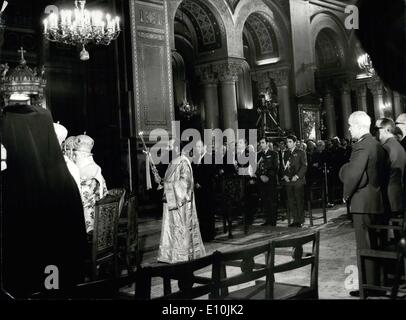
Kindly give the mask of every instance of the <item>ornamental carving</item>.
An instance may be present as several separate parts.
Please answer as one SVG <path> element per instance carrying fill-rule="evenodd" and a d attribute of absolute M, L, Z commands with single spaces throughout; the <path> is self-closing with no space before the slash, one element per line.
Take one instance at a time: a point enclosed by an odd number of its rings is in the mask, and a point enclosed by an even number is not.
<path fill-rule="evenodd" d="M 259 48 L 262 55 L 271 54 L 274 52 L 274 43 L 276 43 L 275 38 L 272 34 L 272 27 L 264 18 L 257 14 L 251 14 L 247 21 L 247 27 L 250 32 L 254 37 L 254 41 Z"/>
<path fill-rule="evenodd" d="M 274 80 L 277 87 L 286 86 L 288 86 L 289 82 L 289 70 L 285 69 L 283 69 L 279 70 L 271 71 L 269 74 L 270 78 Z"/>
<path fill-rule="evenodd" d="M 364 84 L 359 85 L 356 89 L 357 95 L 360 97 L 366 97 L 367 93 L 367 86 Z"/>
<path fill-rule="evenodd" d="M 190 20 L 193 25 L 196 32 L 199 44 L 200 51 L 208 51 L 218 49 L 222 47 L 222 34 L 225 34 L 225 30 L 224 26 L 221 22 L 218 22 L 216 18 L 209 8 L 205 5 L 203 1 L 195 0 L 194 1 L 188 0 L 184 0 L 181 4 L 179 8 L 180 12 L 185 14 Z M 182 14 L 177 14 L 178 19 L 182 19 Z"/>
<path fill-rule="evenodd" d="M 114 226 L 115 222 L 118 212 L 118 208 L 117 203 L 108 204 L 96 206 L 96 210 L 97 210 L 95 219 L 97 219 L 97 251 L 103 250 L 113 246 L 114 242 Z"/>
<path fill-rule="evenodd" d="M 382 83 L 379 79 L 375 79 L 377 80 L 372 81 L 366 85 L 368 86 L 368 87 L 371 91 L 374 96 L 379 95 L 383 95 L 384 91 L 384 87 Z"/>
<path fill-rule="evenodd" d="M 341 92 L 344 94 L 350 94 L 351 92 L 351 88 L 349 84 L 347 83 L 343 83 L 341 86 Z"/>
<path fill-rule="evenodd" d="M 144 32 L 138 32 L 138 35 L 143 38 L 154 40 L 158 40 L 162 41 L 165 40 L 165 36 L 161 34 L 152 33 Z"/>
<path fill-rule="evenodd" d="M 143 9 L 139 11 L 140 17 L 140 22 L 142 23 L 156 25 L 162 26 L 164 22 L 164 20 L 163 16 L 160 12 L 156 11 L 152 11 Z"/>
<path fill-rule="evenodd" d="M 215 71 L 217 72 L 219 81 L 223 82 L 234 81 L 234 82 L 238 80 L 238 76 L 241 71 L 241 63 L 235 62 L 224 62 L 226 63 L 219 64 L 215 66 Z"/>
<path fill-rule="evenodd" d="M 218 82 L 217 74 L 213 71 L 213 67 L 210 65 L 206 65 L 208 66 L 200 66 L 196 67 L 196 73 L 200 80 L 203 84 L 214 84 Z"/>

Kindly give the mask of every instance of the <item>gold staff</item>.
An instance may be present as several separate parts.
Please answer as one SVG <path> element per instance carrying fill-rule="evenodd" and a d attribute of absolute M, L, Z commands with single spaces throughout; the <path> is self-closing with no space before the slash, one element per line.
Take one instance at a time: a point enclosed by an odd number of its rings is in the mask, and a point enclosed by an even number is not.
<path fill-rule="evenodd" d="M 144 149 L 144 153 L 146 153 L 149 158 L 150 161 L 149 161 L 152 172 L 154 176 L 155 181 L 158 185 L 157 190 L 159 190 L 163 188 L 162 182 L 162 178 L 159 175 L 158 171 L 154 162 L 144 140 L 143 135 L 143 131 L 139 132 L 139 135 L 143 144 Z"/>

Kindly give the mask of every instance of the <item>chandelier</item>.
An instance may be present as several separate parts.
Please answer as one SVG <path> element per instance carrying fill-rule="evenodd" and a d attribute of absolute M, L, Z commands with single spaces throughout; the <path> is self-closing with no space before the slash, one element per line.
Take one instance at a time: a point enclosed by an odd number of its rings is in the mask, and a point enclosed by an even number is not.
<path fill-rule="evenodd" d="M 86 0 L 75 0 L 75 8 L 72 10 L 60 10 L 59 15 L 53 12 L 43 21 L 44 27 L 44 35 L 49 41 L 82 47 L 79 58 L 83 61 L 88 60 L 90 56 L 85 47 L 88 43 L 94 43 L 98 45 L 108 45 L 119 36 L 120 30 L 120 17 L 112 17 L 109 13 L 105 14 L 99 10 L 90 11 L 85 8 Z"/>
<path fill-rule="evenodd" d="M 360 56 L 359 57 L 357 61 L 360 69 L 363 70 L 368 77 L 371 77 L 375 75 L 375 70 L 373 66 L 372 61 L 370 57 L 367 53 L 365 53 Z"/>

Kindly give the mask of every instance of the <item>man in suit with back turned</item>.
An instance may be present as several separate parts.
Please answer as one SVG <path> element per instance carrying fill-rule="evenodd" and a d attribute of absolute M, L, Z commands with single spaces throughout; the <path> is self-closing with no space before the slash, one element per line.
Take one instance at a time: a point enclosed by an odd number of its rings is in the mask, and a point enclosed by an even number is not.
<path fill-rule="evenodd" d="M 349 162 L 344 165 L 340 170 L 339 175 L 344 187 L 343 194 L 344 202 L 349 203 L 350 212 L 353 216 L 353 221 L 355 232 L 357 250 L 370 248 L 371 239 L 371 235 L 368 230 L 368 225 L 378 223 L 385 218 L 384 201 L 384 196 L 386 192 L 386 176 L 388 173 L 386 152 L 376 139 L 370 133 L 371 119 L 364 111 L 357 111 L 350 115 L 348 120 L 349 126 L 349 130 L 353 139 L 357 141 L 353 145 L 352 153 Z M 375 272 L 373 261 L 365 261 L 365 273 L 367 284 L 374 284 Z M 350 295 L 355 296 L 359 296 L 359 291 L 351 291 Z M 361 283 L 360 277 L 358 282 Z"/>

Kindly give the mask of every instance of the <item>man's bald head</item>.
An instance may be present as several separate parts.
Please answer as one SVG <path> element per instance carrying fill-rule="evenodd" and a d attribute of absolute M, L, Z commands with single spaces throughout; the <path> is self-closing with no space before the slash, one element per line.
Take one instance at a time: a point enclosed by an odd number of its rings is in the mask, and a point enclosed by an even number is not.
<path fill-rule="evenodd" d="M 348 120 L 349 126 L 350 124 L 349 130 L 351 134 L 352 138 L 357 139 L 361 138 L 364 134 L 370 133 L 371 122 L 371 118 L 368 115 L 368 114 L 363 111 L 358 111 L 351 114 Z"/>

